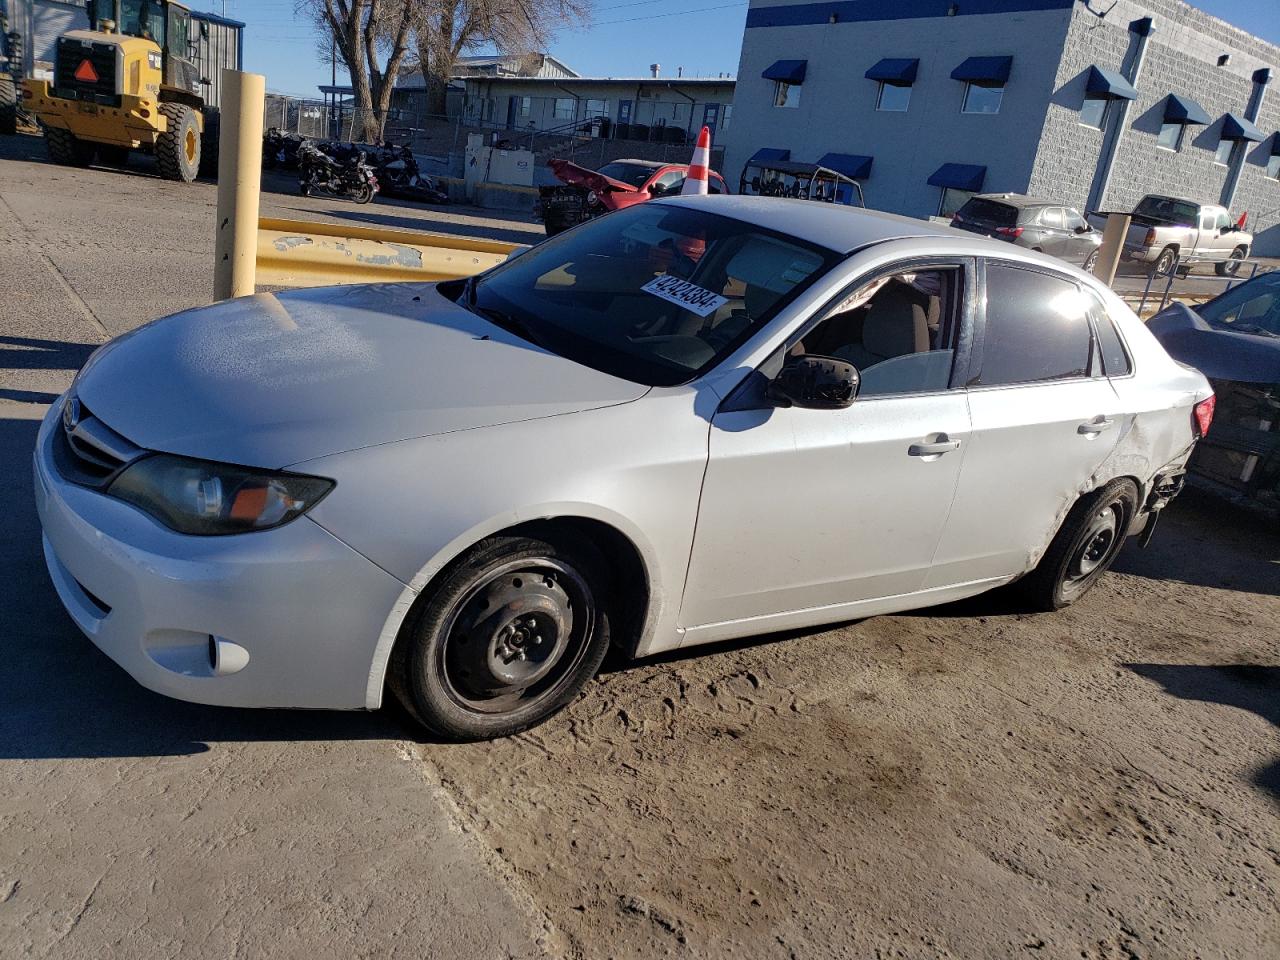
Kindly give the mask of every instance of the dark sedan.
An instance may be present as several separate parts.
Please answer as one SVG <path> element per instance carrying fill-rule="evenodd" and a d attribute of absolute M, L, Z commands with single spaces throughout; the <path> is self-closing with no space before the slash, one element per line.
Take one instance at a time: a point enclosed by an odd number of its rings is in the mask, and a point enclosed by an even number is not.
<path fill-rule="evenodd" d="M 1216 415 L 1207 437 L 1201 441 L 1191 461 L 1192 475 L 1233 499 L 1260 506 L 1280 515 L 1280 272 L 1266 273 L 1231 289 L 1205 304 L 1191 307 L 1176 302 L 1151 320 L 1148 327 L 1174 358 L 1200 370 L 1210 380 L 1217 397 Z"/>

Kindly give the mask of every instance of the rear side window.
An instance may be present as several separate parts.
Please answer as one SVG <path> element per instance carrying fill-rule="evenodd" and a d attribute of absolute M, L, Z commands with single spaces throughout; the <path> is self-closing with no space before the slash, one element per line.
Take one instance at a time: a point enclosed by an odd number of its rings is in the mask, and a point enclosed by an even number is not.
<path fill-rule="evenodd" d="M 998 226 L 1012 226 L 1016 224 L 1018 217 L 1018 210 L 1011 206 L 995 201 L 979 198 L 972 198 L 966 202 L 956 215 L 963 219 Z"/>
<path fill-rule="evenodd" d="M 1131 363 L 1117 328 L 1100 301 L 1094 296 L 1090 294 L 1089 299 L 1097 333 L 1099 349 L 1102 361 L 1102 373 L 1109 377 L 1124 376 L 1132 372 Z"/>
<path fill-rule="evenodd" d="M 979 375 L 970 380 L 970 385 L 981 386 L 1042 382 L 1088 376 L 1092 344 L 1087 301 L 1081 290 L 1072 282 L 1036 272 L 990 263 L 987 267 L 985 326 Z"/>

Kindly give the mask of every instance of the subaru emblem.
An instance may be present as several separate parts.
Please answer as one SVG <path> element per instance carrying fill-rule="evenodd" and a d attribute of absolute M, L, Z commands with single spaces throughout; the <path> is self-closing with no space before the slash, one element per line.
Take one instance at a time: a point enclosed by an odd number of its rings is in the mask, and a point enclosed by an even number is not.
<path fill-rule="evenodd" d="M 73 396 L 68 399 L 64 406 L 62 417 L 64 429 L 68 432 L 73 432 L 79 424 L 82 418 L 82 407 L 78 398 Z"/>

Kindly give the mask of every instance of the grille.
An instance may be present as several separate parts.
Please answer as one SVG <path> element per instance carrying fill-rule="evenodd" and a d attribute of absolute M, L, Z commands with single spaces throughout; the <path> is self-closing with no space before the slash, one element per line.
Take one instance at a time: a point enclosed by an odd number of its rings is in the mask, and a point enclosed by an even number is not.
<path fill-rule="evenodd" d="M 72 396 L 65 401 L 61 427 L 54 439 L 55 462 L 61 474 L 72 483 L 104 489 L 122 469 L 145 452 L 109 428 L 93 415 L 76 397 Z"/>
<path fill-rule="evenodd" d="M 57 47 L 55 79 L 55 94 L 61 96 L 100 103 L 117 103 L 116 70 L 116 49 L 113 45 L 88 42 L 71 38 L 64 37 L 59 39 Z M 98 77 L 97 82 L 85 82 L 74 75 L 86 59 L 91 63 Z"/>

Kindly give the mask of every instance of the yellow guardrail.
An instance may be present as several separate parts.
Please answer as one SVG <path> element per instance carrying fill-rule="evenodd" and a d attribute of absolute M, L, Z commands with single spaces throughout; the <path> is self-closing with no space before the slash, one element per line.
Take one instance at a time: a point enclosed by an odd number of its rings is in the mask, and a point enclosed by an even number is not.
<path fill-rule="evenodd" d="M 260 285 L 296 287 L 388 281 L 435 281 L 471 276 L 499 263 L 524 246 L 507 242 L 435 233 L 362 226 L 261 218 L 258 223 L 256 281 Z"/>

